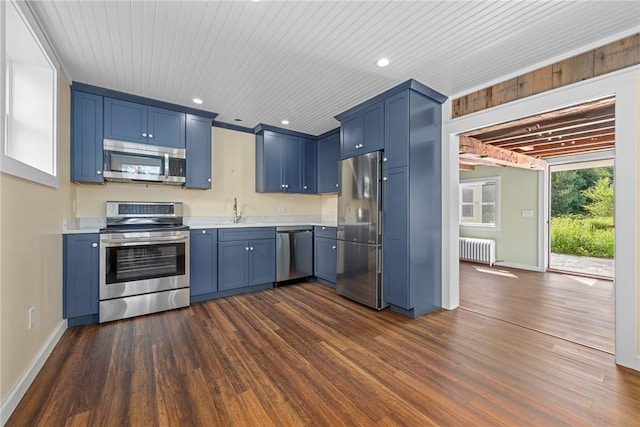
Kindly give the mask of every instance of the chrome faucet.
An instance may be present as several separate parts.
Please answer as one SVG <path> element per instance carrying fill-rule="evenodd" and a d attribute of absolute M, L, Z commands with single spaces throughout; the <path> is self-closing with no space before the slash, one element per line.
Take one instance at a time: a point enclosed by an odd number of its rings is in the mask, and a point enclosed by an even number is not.
<path fill-rule="evenodd" d="M 241 215 L 238 215 L 237 202 L 237 198 L 234 197 L 233 210 L 233 221 L 234 223 L 238 223 L 242 216 Z"/>

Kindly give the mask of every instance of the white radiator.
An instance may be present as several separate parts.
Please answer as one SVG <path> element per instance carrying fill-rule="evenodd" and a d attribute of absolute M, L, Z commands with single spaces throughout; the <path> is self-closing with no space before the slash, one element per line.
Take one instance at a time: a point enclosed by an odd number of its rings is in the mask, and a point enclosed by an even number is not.
<path fill-rule="evenodd" d="M 459 240 L 459 255 L 461 260 L 486 263 L 492 266 L 496 263 L 495 246 L 495 241 L 488 239 L 460 237 Z"/>

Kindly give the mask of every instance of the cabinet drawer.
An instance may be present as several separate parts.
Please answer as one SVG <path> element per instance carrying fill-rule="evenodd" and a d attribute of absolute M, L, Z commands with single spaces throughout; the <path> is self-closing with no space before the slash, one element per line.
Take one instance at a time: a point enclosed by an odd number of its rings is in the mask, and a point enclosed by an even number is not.
<path fill-rule="evenodd" d="M 314 226 L 314 236 L 317 237 L 321 237 L 335 239 L 337 238 L 337 228 L 335 227 L 323 226 Z"/>
<path fill-rule="evenodd" d="M 238 240 L 261 239 L 275 239 L 275 227 L 248 227 L 246 228 L 231 228 L 227 229 L 223 228 L 218 230 L 218 241 L 231 241 Z"/>

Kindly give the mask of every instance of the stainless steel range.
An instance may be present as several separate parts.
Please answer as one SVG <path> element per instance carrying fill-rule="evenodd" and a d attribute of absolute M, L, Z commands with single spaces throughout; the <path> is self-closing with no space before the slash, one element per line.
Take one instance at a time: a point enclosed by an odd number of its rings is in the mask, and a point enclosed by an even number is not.
<path fill-rule="evenodd" d="M 100 230 L 100 286 L 99 321 L 104 322 L 136 316 L 185 306 L 189 306 L 189 230 L 182 220 L 183 208 L 182 203 L 150 202 L 107 202 L 107 227 Z"/>

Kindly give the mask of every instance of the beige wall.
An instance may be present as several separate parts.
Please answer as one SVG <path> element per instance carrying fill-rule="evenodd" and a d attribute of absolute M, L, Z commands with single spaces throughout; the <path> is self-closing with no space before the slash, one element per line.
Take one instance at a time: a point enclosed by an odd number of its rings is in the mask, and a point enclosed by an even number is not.
<path fill-rule="evenodd" d="M 0 378 L 0 401 L 4 401 L 8 395 L 33 362 L 39 352 L 48 342 L 51 335 L 62 322 L 62 250 L 61 221 L 71 215 L 70 211 L 73 189 L 69 183 L 70 111 L 70 97 L 69 84 L 62 75 L 59 80 L 58 137 L 58 168 L 60 184 L 57 189 L 30 182 L 10 175 L 0 174 L 0 245 L 2 254 L 0 267 L 0 351 L 1 355 Z M 29 331 L 27 323 L 29 307 L 35 307 L 36 317 L 35 326 Z"/>
<path fill-rule="evenodd" d="M 324 200 L 329 196 L 269 193 L 255 193 L 255 136 L 252 134 L 214 127 L 212 138 L 212 152 L 213 184 L 211 190 L 191 190 L 163 185 L 156 185 L 109 183 L 102 185 L 73 184 L 77 187 L 77 217 L 104 217 L 106 200 L 167 201 L 180 201 L 185 203 L 185 216 L 232 216 L 233 197 L 238 198 L 238 206 L 243 216 L 320 215 L 324 210 Z M 285 213 L 278 213 L 278 205 L 285 207 Z"/>
<path fill-rule="evenodd" d="M 536 267 L 538 263 L 538 217 L 540 213 L 538 209 L 538 172 L 518 168 L 478 166 L 474 171 L 460 171 L 459 180 L 500 176 L 500 220 L 500 231 L 467 227 L 460 227 L 460 236 L 469 237 L 488 238 L 496 240 L 496 258 L 507 263 Z M 522 210 L 531 210 L 535 213 L 533 217 L 522 217 Z"/>

